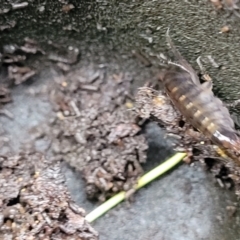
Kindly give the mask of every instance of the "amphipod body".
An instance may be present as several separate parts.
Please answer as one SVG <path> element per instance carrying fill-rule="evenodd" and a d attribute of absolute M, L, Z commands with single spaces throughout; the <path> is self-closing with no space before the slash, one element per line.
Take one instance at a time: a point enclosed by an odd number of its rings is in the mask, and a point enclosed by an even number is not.
<path fill-rule="evenodd" d="M 222 148 L 233 150 L 239 152 L 240 150 L 240 141 L 235 129 L 234 128 L 234 123 L 227 108 L 223 105 L 222 101 L 214 96 L 212 90 L 212 82 L 210 81 L 201 84 L 196 74 L 192 68 L 174 47 L 168 35 L 168 41 L 172 49 L 174 54 L 178 59 L 178 64 L 170 64 L 170 68 L 162 73 L 159 77 L 163 84 L 167 93 L 176 107 L 191 125 L 201 132 L 215 144 Z"/>

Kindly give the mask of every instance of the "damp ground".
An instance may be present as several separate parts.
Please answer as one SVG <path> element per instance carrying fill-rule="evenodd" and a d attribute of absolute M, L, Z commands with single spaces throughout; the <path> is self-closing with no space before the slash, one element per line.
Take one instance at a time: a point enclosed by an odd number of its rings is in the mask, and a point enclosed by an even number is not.
<path fill-rule="evenodd" d="M 68 11 L 62 6 L 67 5 L 59 1 L 54 4 L 29 2 L 29 7 L 10 12 L 1 16 L 3 24 L 16 20 L 16 26 L 2 31 L 1 44 L 14 43 L 20 44 L 26 36 L 38 41 L 47 54 L 42 56 L 32 56 L 27 64 L 40 69 L 37 75 L 20 85 L 11 87 L 13 102 L 4 106 L 13 116 L 13 120 L 3 115 L 0 119 L 4 135 L 2 153 L 11 152 L 16 154 L 21 150 L 36 150 L 44 153 L 47 157 L 51 158 L 51 139 L 44 136 L 39 137 L 35 130 L 39 128 L 51 125 L 56 113 L 48 94 L 50 89 L 54 91 L 56 79 L 66 75 L 63 69 L 54 65 L 48 55 L 52 50 L 52 42 L 67 50 L 69 46 L 78 47 L 80 55 L 75 64 L 67 63 L 70 67 L 69 72 L 83 69 L 87 72 L 91 69 L 98 71 L 104 68 L 109 75 L 127 73 L 133 80 L 132 87 L 134 91 L 146 81 L 154 79 L 157 69 L 155 64 L 156 58 L 152 58 L 154 65 L 148 68 L 145 62 L 133 55 L 132 51 L 137 50 L 147 56 L 168 52 L 164 37 L 167 27 L 171 27 L 172 35 L 179 49 L 190 62 L 196 67 L 195 60 L 199 55 L 203 55 L 207 69 L 214 82 L 215 93 L 224 100 L 230 101 L 238 98 L 239 86 L 238 80 L 239 72 L 238 64 L 239 58 L 238 47 L 239 49 L 238 20 L 233 16 L 229 17 L 222 10 L 218 15 L 207 1 L 199 3 L 195 2 L 163 1 L 159 3 L 152 1 L 128 3 L 123 1 L 112 3 L 106 1 L 77 4 L 72 2 L 75 8 Z M 234 191 L 221 188 L 214 178 L 199 164 L 189 166 L 181 164 L 174 170 L 135 194 L 132 201 L 123 203 L 91 225 L 100 233 L 100 239 L 173 239 L 230 239 L 234 240 L 239 238 L 239 221 L 238 201 L 234 195 Z M 171 150 L 164 141 L 162 131 L 153 122 L 146 127 L 145 131 L 149 144 L 147 164 L 143 164 L 143 169 L 147 171 L 158 164 L 172 154 Z M 98 202 L 89 201 L 86 197 L 85 184 L 80 173 L 65 163 L 62 168 L 67 180 L 67 185 L 72 197 L 80 207 L 89 212 L 98 206 Z M 232 28 L 229 33 L 219 34 L 220 29 L 227 24 Z M 212 66 L 208 59 L 210 54 L 221 68 Z"/>

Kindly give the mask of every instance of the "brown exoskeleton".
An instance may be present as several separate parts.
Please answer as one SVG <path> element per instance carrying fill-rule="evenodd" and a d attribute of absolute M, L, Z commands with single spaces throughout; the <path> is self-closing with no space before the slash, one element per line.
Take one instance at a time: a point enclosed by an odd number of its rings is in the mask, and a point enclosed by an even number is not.
<path fill-rule="evenodd" d="M 234 123 L 227 108 L 224 105 L 221 100 L 214 96 L 212 89 L 212 82 L 208 81 L 201 84 L 198 77 L 193 69 L 177 50 L 171 40 L 167 32 L 167 40 L 174 54 L 178 61 L 178 64 L 170 64 L 168 69 L 161 73 L 159 77 L 163 84 L 168 95 L 176 107 L 192 126 L 197 129 L 206 136 L 214 143 L 221 148 L 228 150 L 233 150 L 240 153 L 240 138 L 234 127 Z"/>

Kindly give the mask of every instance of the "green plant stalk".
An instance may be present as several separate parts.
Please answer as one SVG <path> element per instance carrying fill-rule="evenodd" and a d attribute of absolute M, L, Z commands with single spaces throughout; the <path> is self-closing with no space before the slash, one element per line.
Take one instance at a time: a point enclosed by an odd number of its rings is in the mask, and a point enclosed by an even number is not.
<path fill-rule="evenodd" d="M 141 188 L 149 183 L 158 177 L 174 167 L 176 165 L 186 156 L 186 153 L 177 153 L 169 159 L 164 162 L 144 175 L 139 179 L 137 184 L 135 188 L 137 190 Z M 118 204 L 126 198 L 126 192 L 122 191 L 117 194 L 102 204 L 86 216 L 85 219 L 90 223 L 94 221 L 112 208 Z"/>

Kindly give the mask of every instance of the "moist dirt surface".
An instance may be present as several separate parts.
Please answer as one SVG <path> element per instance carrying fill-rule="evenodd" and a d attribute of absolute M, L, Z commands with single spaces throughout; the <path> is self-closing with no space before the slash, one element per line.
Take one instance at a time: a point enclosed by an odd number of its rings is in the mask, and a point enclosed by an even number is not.
<path fill-rule="evenodd" d="M 138 192 L 130 199 L 117 207 L 90 225 L 84 219 L 84 210 L 88 213 L 99 205 L 99 203 L 120 190 L 129 190 L 139 176 L 169 157 L 173 152 L 158 125 L 153 122 L 142 123 L 130 110 L 134 105 L 134 92 L 147 81 L 155 81 L 159 63 L 159 53 L 168 54 L 165 38 L 166 29 L 170 26 L 170 33 L 179 50 L 196 67 L 196 58 L 201 56 L 204 67 L 213 80 L 215 94 L 223 100 L 230 102 L 239 98 L 240 85 L 238 81 L 239 75 L 239 20 L 236 15 L 224 8 L 218 11 L 212 6 L 210 1 L 143 1 L 135 1 L 131 3 L 124 1 L 51 2 L 27 1 L 21 4 L 13 1 L 5 1 L 0 10 L 1 52 L 0 120 L 1 130 L 0 143 L 1 147 L 0 172 L 1 190 L 4 197 L 0 202 L 0 222 L 3 239 L 17 239 L 22 233 L 27 240 L 39 234 L 41 238 L 62 239 L 98 239 L 132 239 L 190 239 L 239 239 L 240 231 L 239 203 L 232 189 L 227 189 L 222 182 L 217 181 L 199 161 L 191 165 L 181 164 L 172 171 Z"/>

